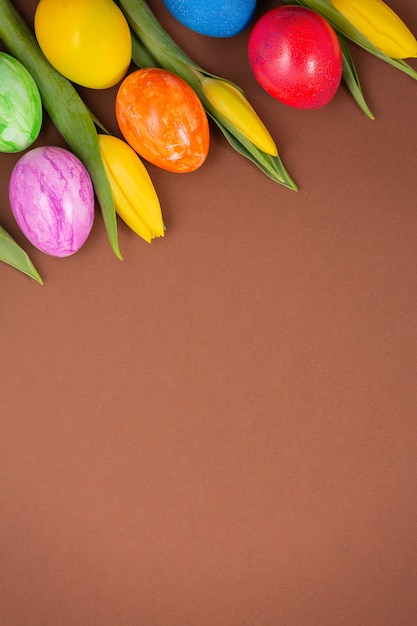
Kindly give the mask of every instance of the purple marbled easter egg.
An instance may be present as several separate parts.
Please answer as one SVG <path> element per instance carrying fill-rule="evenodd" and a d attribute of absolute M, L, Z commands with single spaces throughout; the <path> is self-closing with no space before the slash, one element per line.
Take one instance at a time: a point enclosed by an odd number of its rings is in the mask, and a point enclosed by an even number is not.
<path fill-rule="evenodd" d="M 9 185 L 9 198 L 12 211 L 18 225 L 22 232 L 35 247 L 50 255 L 60 257 L 68 256 L 78 251 L 88 238 L 94 221 L 94 190 L 88 171 L 80 160 L 73 154 L 64 148 L 53 146 L 43 146 L 29 150 L 18 160 L 11 174 Z"/>

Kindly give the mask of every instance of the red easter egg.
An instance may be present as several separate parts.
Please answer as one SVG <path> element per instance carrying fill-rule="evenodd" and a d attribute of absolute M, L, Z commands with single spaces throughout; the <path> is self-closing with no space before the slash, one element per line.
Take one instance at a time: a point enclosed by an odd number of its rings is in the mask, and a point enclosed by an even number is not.
<path fill-rule="evenodd" d="M 311 110 L 321 108 L 330 102 L 336 93 L 341 80 L 343 63 L 340 42 L 333 27 L 320 15 L 313 10 L 300 6 L 286 5 L 274 8 L 263 14 L 255 23 L 249 35 L 248 48 L 249 63 L 256 79 L 263 89 L 279 101 L 295 108 Z"/>

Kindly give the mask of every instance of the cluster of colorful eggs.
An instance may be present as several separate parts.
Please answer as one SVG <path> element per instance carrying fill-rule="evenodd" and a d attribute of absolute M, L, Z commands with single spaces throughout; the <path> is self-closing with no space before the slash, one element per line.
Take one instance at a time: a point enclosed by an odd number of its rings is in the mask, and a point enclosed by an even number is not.
<path fill-rule="evenodd" d="M 210 140 L 207 114 L 193 89 L 181 78 L 163 69 L 152 68 L 129 71 L 132 53 L 131 33 L 124 14 L 112 0 L 71 0 L 40 0 L 35 13 L 34 28 L 39 46 L 52 66 L 74 83 L 93 89 L 105 89 L 119 84 L 115 104 L 115 112 L 121 133 L 128 144 L 143 158 L 154 165 L 173 172 L 191 172 L 201 166 L 207 156 Z M 42 102 L 36 83 L 22 64 L 6 53 L 0 53 L 0 152 L 26 152 L 17 163 L 11 177 L 9 192 L 11 209 L 22 231 L 32 244 L 48 254 L 62 256 L 72 254 L 82 246 L 91 231 L 94 215 L 94 194 L 88 171 L 70 151 L 51 146 L 28 149 L 35 143 L 42 125 Z M 342 56 L 338 38 L 329 23 L 311 9 L 287 5 L 271 9 L 255 20 L 256 0 L 164 0 L 168 11 L 186 27 L 208 37 L 229 37 L 239 34 L 252 23 L 248 44 L 248 58 L 254 76 L 264 90 L 281 102 L 296 108 L 313 109 L 324 106 L 334 97 L 342 77 Z"/>

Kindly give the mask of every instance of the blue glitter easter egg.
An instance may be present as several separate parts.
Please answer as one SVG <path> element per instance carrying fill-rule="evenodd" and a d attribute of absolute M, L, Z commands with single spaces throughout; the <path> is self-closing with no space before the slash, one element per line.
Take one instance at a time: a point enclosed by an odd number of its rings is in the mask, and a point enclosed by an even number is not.
<path fill-rule="evenodd" d="M 164 0 L 164 3 L 172 15 L 181 23 L 188 28 L 198 33 L 208 36 L 220 38 L 230 37 L 238 34 L 248 27 L 254 14 L 256 6 L 256 0 Z"/>

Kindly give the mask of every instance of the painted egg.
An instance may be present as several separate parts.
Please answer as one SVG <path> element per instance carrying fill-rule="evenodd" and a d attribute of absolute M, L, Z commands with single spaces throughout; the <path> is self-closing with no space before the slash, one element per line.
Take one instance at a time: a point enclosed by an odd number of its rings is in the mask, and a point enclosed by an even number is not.
<path fill-rule="evenodd" d="M 248 27 L 256 9 L 256 0 L 164 0 L 164 3 L 172 15 L 183 25 L 196 32 L 205 35 L 220 38 L 230 37 L 238 34 Z"/>
<path fill-rule="evenodd" d="M 194 171 L 202 165 L 208 154 L 210 139 L 209 123 L 205 110 L 194 90 L 181 78 L 166 70 L 158 68 L 148 68 L 134 71 L 123 80 L 116 95 L 115 109 L 118 125 L 125 139 L 137 153 L 152 164 L 169 171 L 183 173 Z"/>
<path fill-rule="evenodd" d="M 255 77 L 264 90 L 276 99 L 292 107 L 311 110 L 320 108 L 329 103 L 335 95 L 341 81 L 343 61 L 339 40 L 332 26 L 318 13 L 305 7 L 288 5 L 274 8 L 263 14 L 254 25 L 249 35 L 248 48 L 248 55 L 251 68 Z"/>
<path fill-rule="evenodd" d="M 113 0 L 44 0 L 40 0 L 36 8 L 34 19 L 34 30 L 39 45 L 49 62 L 62 74 L 71 81 L 88 88 L 103 89 L 116 85 L 125 75 L 131 62 L 132 43 L 130 29 L 124 14 Z"/>
<path fill-rule="evenodd" d="M 22 151 L 29 147 L 37 138 L 41 129 L 43 112 L 40 94 L 37 86 L 33 78 L 26 68 L 15 58 L 3 52 L 0 52 L 0 152 L 13 153 Z"/>
<path fill-rule="evenodd" d="M 77 252 L 85 242 L 92 228 L 94 217 L 94 194 L 93 187 L 88 171 L 76 156 L 64 148 L 52 146 L 44 146 L 31 149 L 20 158 L 12 171 L 9 184 L 9 197 L 11 209 L 21 231 L 35 247 L 52 256 L 65 257 Z"/>

